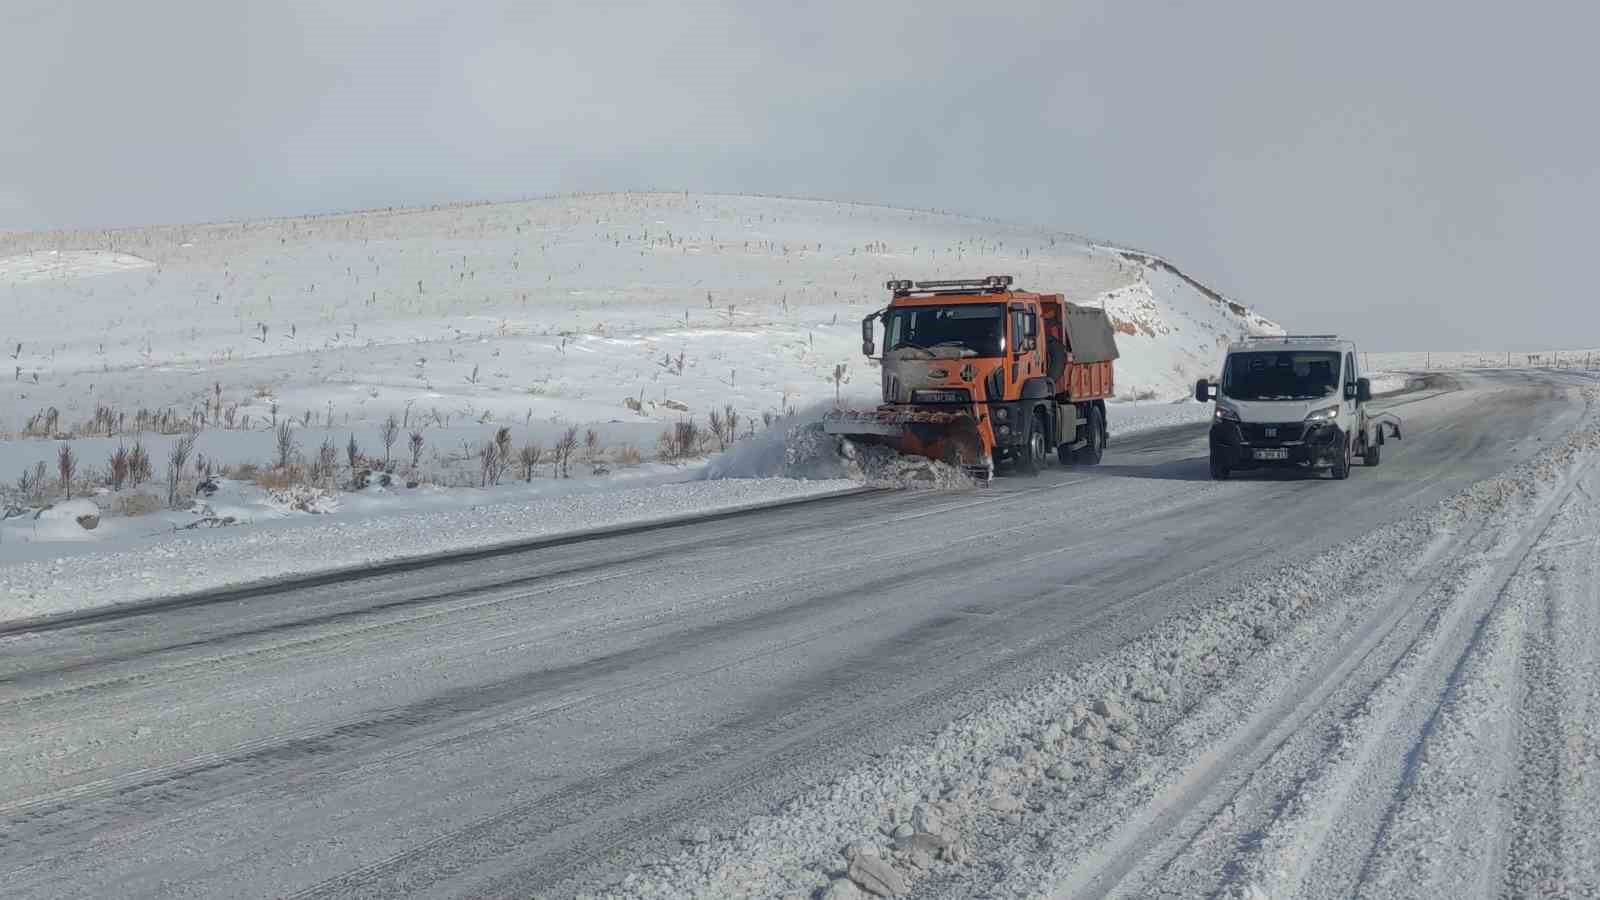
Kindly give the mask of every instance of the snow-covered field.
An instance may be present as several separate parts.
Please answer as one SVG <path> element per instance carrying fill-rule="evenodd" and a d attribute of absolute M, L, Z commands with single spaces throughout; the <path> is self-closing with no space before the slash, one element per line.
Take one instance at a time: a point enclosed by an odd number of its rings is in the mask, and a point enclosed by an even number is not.
<path fill-rule="evenodd" d="M 1600 424 L 1594 413 L 1600 390 L 1587 388 L 1588 420 L 1576 433 L 1504 475 L 1477 484 L 1443 504 L 1337 547 L 1239 594 L 1174 617 L 1106 659 L 1060 674 L 837 777 L 731 832 L 697 835 L 680 854 L 645 866 L 622 881 L 616 895 L 640 897 L 864 897 L 870 895 L 1027 897 L 1124 896 L 1333 897 L 1354 896 L 1592 896 L 1600 886 L 1600 794 L 1591 775 L 1599 716 L 1592 686 L 1600 679 L 1600 505 Z"/>
<path fill-rule="evenodd" d="M 804 200 L 671 194 L 619 194 L 232 224 L 0 235 L 0 297 L 12 322 L 3 339 L 14 370 L 0 405 L 0 560 L 39 562 L 96 552 L 188 554 L 249 539 L 212 540 L 192 529 L 344 527 L 401 515 L 404 527 L 374 527 L 396 543 L 381 555 L 428 551 L 436 542 L 407 536 L 458 530 L 462 510 L 544 503 L 606 489 L 666 486 L 732 470 L 705 460 L 801 410 L 877 401 L 877 373 L 859 354 L 859 318 L 882 304 L 884 279 L 1011 273 L 1024 285 L 1108 308 L 1122 333 L 1113 434 L 1201 418 L 1200 405 L 1176 403 L 1231 338 L 1275 325 L 1192 282 L 1164 260 L 1056 233 L 942 214 Z M 206 556 L 207 579 L 175 578 L 167 589 L 213 585 L 268 572 L 270 551 L 259 550 L 248 568 Z M 701 433 L 688 452 L 664 459 L 660 438 L 687 420 Z M 145 472 L 116 478 L 113 454 L 138 448 L 146 454 Z M 275 571 L 304 571 L 324 564 L 277 541 L 286 550 Z M 181 436 L 193 434 L 194 445 L 176 470 L 169 459 Z M 29 612 L 61 608 L 30 589 Z M 71 478 L 60 477 L 63 448 L 73 454 Z M 20 570 L 1 574 L 13 584 L 36 584 Z M 564 438 L 574 443 L 564 467 L 556 461 Z M 499 434 L 498 466 L 483 460 Z M 742 468 L 747 478 L 793 474 Z"/>
<path fill-rule="evenodd" d="M 339 492 L 262 486 L 218 477 L 215 491 L 178 510 L 158 510 L 135 516 L 107 516 L 91 531 L 78 526 L 76 517 L 100 509 L 93 500 L 60 501 L 38 514 L 19 515 L 0 522 L 0 542 L 7 564 L 0 567 L 0 621 L 62 613 L 293 575 L 304 575 L 550 535 L 835 493 L 860 488 L 869 475 L 832 459 L 785 459 L 787 432 L 795 420 L 785 420 L 782 426 L 688 467 L 649 462 L 602 477 L 559 479 L 540 477 L 489 489 L 391 485 Z M 1210 408 L 1198 403 L 1129 402 L 1117 405 L 1115 436 L 1127 437 L 1145 430 L 1207 419 Z M 201 453 L 219 453 L 237 433 L 206 431 L 198 443 Z M 17 442 L 12 452 L 33 451 L 27 461 L 48 461 L 56 446 L 48 442 Z M 926 484 L 901 477 L 891 486 L 967 488 L 965 479 Z M 174 438 L 145 438 L 159 456 Z M 103 450 L 115 440 L 92 439 L 76 442 Z"/>
<path fill-rule="evenodd" d="M 834 398 L 834 366 L 848 365 L 841 392 L 871 397 L 877 381 L 859 354 L 859 318 L 882 303 L 885 278 L 1010 273 L 1025 287 L 1065 291 L 1072 300 L 1106 306 L 1125 333 L 1118 382 L 1124 395 L 1179 396 L 1233 335 L 1275 327 L 1225 298 L 1201 292 L 1163 260 L 1094 244 L 1071 235 L 940 214 L 804 200 L 669 194 L 617 194 L 500 204 L 232 224 L 97 232 L 0 235 L 0 286 L 13 319 L 5 348 L 13 358 L 13 397 L 0 416 L 17 432 L 37 410 L 55 406 L 68 427 L 89 419 L 101 405 L 121 411 L 172 408 L 183 416 L 220 404 L 260 428 L 276 403 L 280 416 L 372 424 L 393 413 L 429 423 L 671 421 L 684 411 L 700 416 L 729 404 L 748 416 Z"/>

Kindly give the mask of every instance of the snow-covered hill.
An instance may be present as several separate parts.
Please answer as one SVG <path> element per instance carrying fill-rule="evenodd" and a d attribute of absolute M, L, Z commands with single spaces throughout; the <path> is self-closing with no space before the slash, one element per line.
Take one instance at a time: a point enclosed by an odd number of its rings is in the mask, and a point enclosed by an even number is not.
<path fill-rule="evenodd" d="M 11 433 L 46 406 L 60 410 L 64 428 L 92 417 L 98 406 L 124 412 L 172 408 L 183 416 L 219 406 L 257 425 L 279 414 L 350 426 L 409 411 L 411 423 L 613 422 L 649 428 L 730 404 L 749 417 L 835 398 L 834 367 L 845 365 L 841 394 L 871 402 L 877 379 L 859 353 L 859 318 L 884 302 L 883 280 L 1013 274 L 1025 288 L 1066 292 L 1076 302 L 1103 305 L 1120 321 L 1123 360 L 1117 373 L 1122 396 L 1175 398 L 1213 366 L 1229 339 L 1277 327 L 1192 281 L 1163 260 L 1062 234 L 944 214 L 796 199 L 670 194 L 607 194 L 481 205 L 242 223 L 0 235 L 0 293 L 10 320 L 0 334 L 12 363 L 12 401 L 0 413 Z"/>

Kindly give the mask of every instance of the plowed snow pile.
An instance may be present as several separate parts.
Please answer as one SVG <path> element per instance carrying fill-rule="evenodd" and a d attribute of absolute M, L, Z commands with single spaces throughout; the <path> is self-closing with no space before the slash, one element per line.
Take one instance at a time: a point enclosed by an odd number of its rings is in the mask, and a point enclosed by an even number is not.
<path fill-rule="evenodd" d="M 887 448 L 862 444 L 825 433 L 815 415 L 795 416 L 795 422 L 785 427 L 781 423 L 764 434 L 744 441 L 733 450 L 708 464 L 705 477 L 712 479 L 778 476 L 806 480 L 829 480 L 846 479 L 878 487 L 949 490 L 970 487 L 975 483 L 956 467 L 921 457 L 903 456 Z"/>

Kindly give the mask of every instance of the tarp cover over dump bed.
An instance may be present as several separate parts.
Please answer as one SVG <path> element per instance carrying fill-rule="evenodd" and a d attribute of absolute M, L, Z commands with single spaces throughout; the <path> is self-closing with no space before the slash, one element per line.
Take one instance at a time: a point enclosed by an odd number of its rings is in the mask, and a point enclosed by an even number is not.
<path fill-rule="evenodd" d="M 1115 330 L 1105 310 L 1064 303 L 1067 337 L 1074 360 L 1079 363 L 1110 361 L 1119 358 L 1115 340 Z"/>

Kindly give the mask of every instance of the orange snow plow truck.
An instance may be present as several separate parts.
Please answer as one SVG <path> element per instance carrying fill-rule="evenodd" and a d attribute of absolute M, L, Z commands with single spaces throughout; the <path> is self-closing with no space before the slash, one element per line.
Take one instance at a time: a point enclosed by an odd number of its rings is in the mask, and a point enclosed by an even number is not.
<path fill-rule="evenodd" d="M 1103 310 L 1072 305 L 1060 294 L 1041 294 L 1012 289 L 1012 276 L 991 276 L 982 279 L 886 283 L 893 296 L 888 306 L 862 321 L 863 353 L 875 355 L 875 321 L 881 320 L 885 339 L 881 363 L 883 404 L 873 411 L 837 410 L 824 417 L 823 431 L 862 442 L 885 444 L 901 452 L 948 462 L 981 479 L 991 479 L 998 463 L 1025 474 L 1036 474 L 1053 450 L 1063 464 L 1098 464 L 1107 438 L 1105 400 L 1113 394 L 1113 362 L 1118 356 L 1112 324 Z"/>

